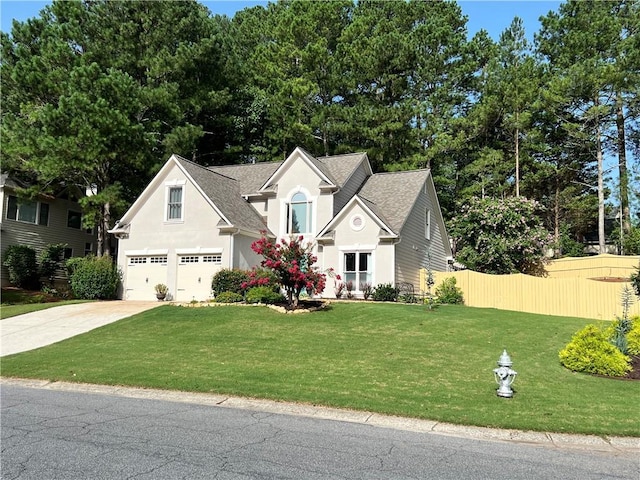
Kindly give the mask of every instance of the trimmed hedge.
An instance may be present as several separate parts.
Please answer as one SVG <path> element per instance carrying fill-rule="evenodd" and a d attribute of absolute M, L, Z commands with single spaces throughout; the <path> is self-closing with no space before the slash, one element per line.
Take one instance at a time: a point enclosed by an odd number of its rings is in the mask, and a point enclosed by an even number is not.
<path fill-rule="evenodd" d="M 222 269 L 213 276 L 211 285 L 213 292 L 217 295 L 226 292 L 233 292 L 242 295 L 244 292 L 243 284 L 245 284 L 249 281 L 249 277 L 246 271 L 238 269 Z"/>
<path fill-rule="evenodd" d="M 79 299 L 98 299 L 103 300 L 116 298 L 117 290 L 120 280 L 120 275 L 116 265 L 112 261 L 111 257 L 106 256 L 100 257 L 89 256 L 84 258 L 80 257 L 69 259 L 66 264 L 69 275 L 69 279 L 72 291 L 75 297 Z"/>

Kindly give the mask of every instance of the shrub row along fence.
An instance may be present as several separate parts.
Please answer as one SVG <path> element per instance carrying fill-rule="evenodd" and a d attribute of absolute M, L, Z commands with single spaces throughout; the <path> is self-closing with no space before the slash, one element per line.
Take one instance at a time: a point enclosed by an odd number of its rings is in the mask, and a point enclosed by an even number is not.
<path fill-rule="evenodd" d="M 446 278 L 455 277 L 458 286 L 463 292 L 465 304 L 469 306 L 510 310 L 541 314 L 609 320 L 622 316 L 621 294 L 625 286 L 632 289 L 630 281 L 621 281 L 629 278 L 636 270 L 640 261 L 640 256 L 625 256 L 602 255 L 595 257 L 562 259 L 554 262 L 547 268 L 549 276 L 542 278 L 520 274 L 508 275 L 488 275 L 468 270 L 455 272 L 434 272 L 436 289 Z M 634 294 L 635 303 L 630 308 L 629 315 L 640 315 L 640 302 Z M 426 291 L 426 271 L 421 272 L 421 290 Z"/>

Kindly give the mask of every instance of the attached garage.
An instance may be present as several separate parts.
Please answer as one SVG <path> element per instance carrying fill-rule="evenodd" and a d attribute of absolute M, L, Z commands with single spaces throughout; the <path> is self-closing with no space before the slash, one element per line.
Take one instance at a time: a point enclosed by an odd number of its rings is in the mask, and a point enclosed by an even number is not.
<path fill-rule="evenodd" d="M 127 255 L 126 271 L 124 272 L 124 294 L 123 298 L 129 300 L 143 300 L 150 301 L 155 298 L 155 285 L 160 283 L 167 284 L 168 276 L 168 254 L 165 252 L 158 254 L 136 254 L 134 253 Z"/>
<path fill-rule="evenodd" d="M 213 275 L 222 268 L 222 256 L 221 252 L 193 253 L 187 253 L 178 251 L 177 260 L 176 279 L 177 277 L 175 301 L 202 301 L 211 298 L 211 283 Z"/>

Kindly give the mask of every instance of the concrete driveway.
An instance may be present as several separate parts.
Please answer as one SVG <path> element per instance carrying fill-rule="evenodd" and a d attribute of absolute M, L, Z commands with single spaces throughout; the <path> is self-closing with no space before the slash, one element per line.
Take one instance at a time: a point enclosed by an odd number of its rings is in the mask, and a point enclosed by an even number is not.
<path fill-rule="evenodd" d="M 0 357 L 46 346 L 130 316 L 162 305 L 157 302 L 135 301 L 104 301 L 60 306 L 0 320 Z"/>

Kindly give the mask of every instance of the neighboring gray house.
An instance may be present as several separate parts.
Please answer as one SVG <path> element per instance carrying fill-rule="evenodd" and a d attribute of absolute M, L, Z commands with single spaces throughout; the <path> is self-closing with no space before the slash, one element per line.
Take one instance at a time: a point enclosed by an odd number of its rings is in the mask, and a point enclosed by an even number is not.
<path fill-rule="evenodd" d="M 123 273 L 123 299 L 149 300 L 154 297 L 154 284 L 165 283 L 172 298 L 179 301 L 204 300 L 211 297 L 211 277 L 222 268 L 250 268 L 259 264 L 261 259 L 250 248 L 263 231 L 278 239 L 300 234 L 312 244 L 321 270 L 333 269 L 346 281 L 353 281 L 356 295 L 361 295 L 361 285 L 408 282 L 419 288 L 420 269 L 426 266 L 429 251 L 432 270 L 445 271 L 451 258 L 451 251 L 430 171 L 426 170 L 373 174 L 366 153 L 360 153 L 317 158 L 297 147 L 284 162 L 226 166 L 205 168 L 175 155 L 171 157 L 111 232 L 119 238 L 118 263 Z M 333 280 L 328 279 L 324 297 L 334 297 Z"/>
<path fill-rule="evenodd" d="M 96 237 L 92 230 L 84 230 L 81 225 L 82 215 L 82 209 L 76 200 L 85 193 L 74 187 L 68 187 L 55 196 L 47 196 L 43 195 L 33 200 L 19 197 L 17 191 L 28 186 L 2 172 L 0 176 L 0 203 L 2 207 L 1 236 L 2 234 L 1 250 L 3 259 L 5 250 L 11 245 L 17 244 L 30 246 L 35 249 L 37 254 L 47 245 L 65 243 L 67 247 L 64 254 L 66 258 L 86 255 L 95 252 Z M 9 284 L 8 275 L 4 266 L 2 266 L 0 279 L 3 287 Z"/>

